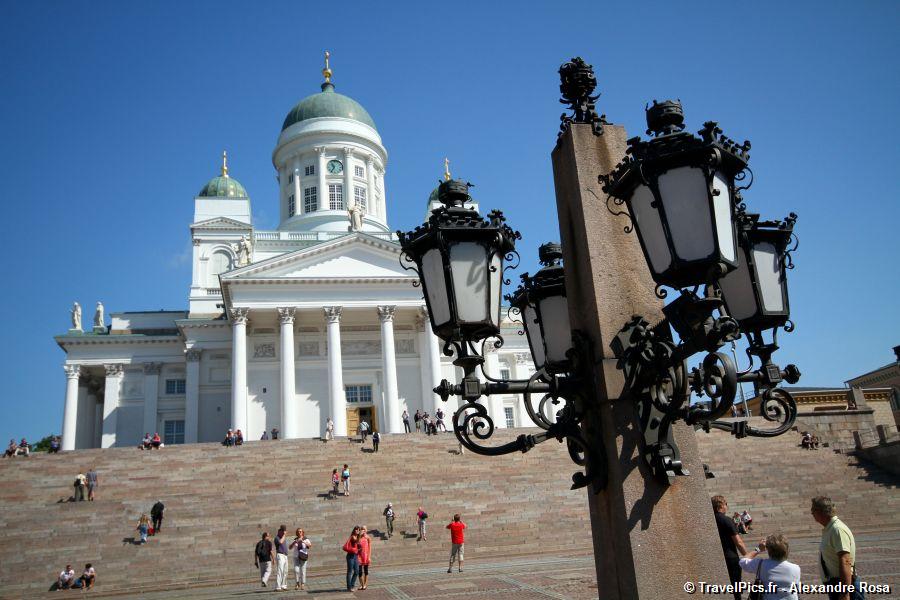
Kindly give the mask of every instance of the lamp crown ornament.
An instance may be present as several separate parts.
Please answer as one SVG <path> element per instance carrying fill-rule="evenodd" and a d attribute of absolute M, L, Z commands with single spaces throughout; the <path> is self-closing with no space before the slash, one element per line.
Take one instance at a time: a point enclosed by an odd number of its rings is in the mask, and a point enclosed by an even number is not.
<path fill-rule="evenodd" d="M 682 105 L 680 100 L 666 100 L 662 102 L 658 102 L 655 100 L 645 108 L 646 120 L 648 128 L 646 132 L 649 136 L 652 132 L 655 136 L 668 135 L 682 131 L 684 128 L 684 114 Z"/>
<path fill-rule="evenodd" d="M 596 136 L 602 134 L 602 125 L 606 123 L 605 115 L 598 115 L 595 109 L 595 103 L 601 94 L 594 94 L 597 83 L 592 65 L 588 64 L 580 57 L 574 57 L 559 68 L 560 82 L 561 104 L 567 104 L 572 111 L 572 115 L 561 114 L 560 135 L 567 131 L 571 123 L 588 123 L 592 125 L 593 132 Z"/>
<path fill-rule="evenodd" d="M 538 251 L 539 263 L 544 266 L 558 266 L 563 256 L 561 243 L 549 242 L 540 246 Z"/>
<path fill-rule="evenodd" d="M 438 197 L 440 202 L 444 204 L 447 208 L 456 207 L 461 207 L 467 202 L 471 200 L 468 190 L 473 187 L 471 183 L 465 181 L 452 179 L 447 178 L 439 184 Z M 449 171 L 444 175 L 449 177 Z"/>

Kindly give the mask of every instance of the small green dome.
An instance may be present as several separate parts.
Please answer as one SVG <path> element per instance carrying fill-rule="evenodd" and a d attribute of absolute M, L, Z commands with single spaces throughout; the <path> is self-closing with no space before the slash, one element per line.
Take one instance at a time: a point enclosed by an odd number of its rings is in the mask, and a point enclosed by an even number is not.
<path fill-rule="evenodd" d="M 226 175 L 211 178 L 211 180 L 199 191 L 198 197 L 233 198 L 247 198 L 249 197 L 244 187 L 235 179 Z"/>
<path fill-rule="evenodd" d="M 357 102 L 349 97 L 336 93 L 331 83 L 323 83 L 322 92 L 307 97 L 294 106 L 285 118 L 282 129 L 284 130 L 296 123 L 306 120 L 321 117 L 336 117 L 352 119 L 365 124 L 375 129 L 375 123 L 366 110 Z"/>
<path fill-rule="evenodd" d="M 438 202 L 439 200 L 439 187 L 435 187 L 431 192 L 428 197 L 427 203 L 429 206 L 433 202 Z"/>

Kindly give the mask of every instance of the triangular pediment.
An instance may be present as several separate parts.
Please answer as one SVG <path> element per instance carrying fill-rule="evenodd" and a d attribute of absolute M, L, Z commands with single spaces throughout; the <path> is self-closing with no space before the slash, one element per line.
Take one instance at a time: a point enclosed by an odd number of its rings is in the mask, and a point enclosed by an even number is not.
<path fill-rule="evenodd" d="M 216 217 L 191 224 L 191 230 L 248 230 L 252 229 L 250 224 L 226 217 Z"/>
<path fill-rule="evenodd" d="M 402 268 L 399 261 L 400 249 L 398 244 L 361 233 L 355 233 L 308 248 L 288 253 L 231 271 L 221 276 L 223 283 L 230 281 L 261 280 L 281 279 L 286 280 L 317 280 L 380 279 L 415 278 L 415 274 Z"/>

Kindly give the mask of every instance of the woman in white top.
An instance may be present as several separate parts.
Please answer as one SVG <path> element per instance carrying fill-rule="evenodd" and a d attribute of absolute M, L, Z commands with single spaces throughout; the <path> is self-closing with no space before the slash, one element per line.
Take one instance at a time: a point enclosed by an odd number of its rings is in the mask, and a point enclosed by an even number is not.
<path fill-rule="evenodd" d="M 294 566 L 296 581 L 295 589 L 305 590 L 306 577 L 306 573 L 309 555 L 309 549 L 312 545 L 302 528 L 298 528 L 295 533 L 295 538 L 289 547 L 294 549 Z"/>
<path fill-rule="evenodd" d="M 777 585 L 777 591 L 764 593 L 762 597 L 766 600 L 799 600 L 796 590 L 800 583 L 801 573 L 799 566 L 786 560 L 788 555 L 789 547 L 787 539 L 781 534 L 769 535 L 756 549 L 740 559 L 740 565 L 743 570 L 758 577 L 762 585 L 766 586 L 770 583 Z M 764 551 L 769 553 L 768 559 L 757 556 Z"/>

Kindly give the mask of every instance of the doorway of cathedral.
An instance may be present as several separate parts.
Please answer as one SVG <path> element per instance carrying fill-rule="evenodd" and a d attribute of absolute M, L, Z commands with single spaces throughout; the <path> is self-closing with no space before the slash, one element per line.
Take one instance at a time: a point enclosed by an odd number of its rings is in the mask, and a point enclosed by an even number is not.
<path fill-rule="evenodd" d="M 357 428 L 361 420 L 365 420 L 370 426 L 369 433 L 371 433 L 378 430 L 376 410 L 374 406 L 369 406 L 365 407 L 355 407 L 347 409 L 347 425 L 348 429 L 347 436 L 355 436 L 357 433 Z"/>

